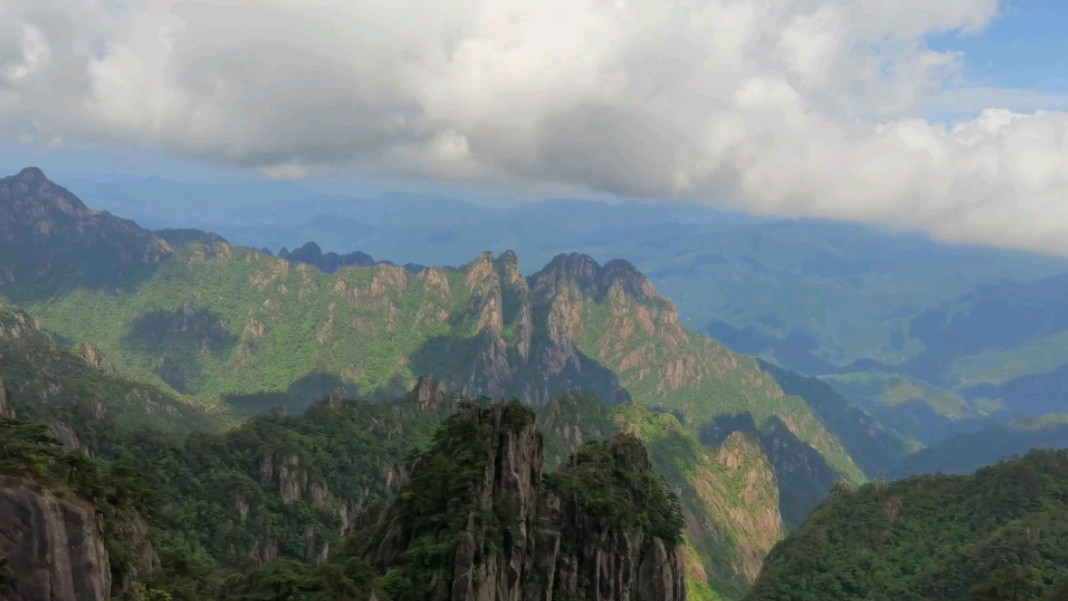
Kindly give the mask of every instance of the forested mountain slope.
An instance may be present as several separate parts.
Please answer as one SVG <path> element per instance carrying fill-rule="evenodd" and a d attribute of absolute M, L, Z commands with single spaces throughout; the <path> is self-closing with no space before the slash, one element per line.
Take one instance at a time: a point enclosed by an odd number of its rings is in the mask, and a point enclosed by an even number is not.
<path fill-rule="evenodd" d="M 758 582 L 746 598 L 751 601 L 825 601 L 881 599 L 900 601 L 994 599 L 1035 600 L 1052 593 L 1068 576 L 1068 451 L 1033 451 L 1023 458 L 993 465 L 966 476 L 926 475 L 891 483 L 872 483 L 853 491 L 842 485 L 809 518 L 806 523 L 771 552 Z"/>

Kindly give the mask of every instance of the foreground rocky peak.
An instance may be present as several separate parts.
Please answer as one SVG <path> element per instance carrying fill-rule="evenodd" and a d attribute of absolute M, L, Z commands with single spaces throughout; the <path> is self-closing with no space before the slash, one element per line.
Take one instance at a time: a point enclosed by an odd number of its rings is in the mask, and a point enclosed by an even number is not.
<path fill-rule="evenodd" d="M 146 493 L 142 481 L 131 471 L 96 462 L 82 453 L 65 453 L 44 425 L 0 415 L 0 599 L 7 601 L 106 601 L 117 598 L 131 601 L 136 584 L 160 567 L 159 557 L 147 534 L 148 528 L 140 513 Z"/>
<path fill-rule="evenodd" d="M 487 406 L 466 404 L 442 426 L 431 448 L 413 463 L 409 482 L 401 488 L 397 499 L 383 509 L 370 527 L 354 538 L 367 561 L 386 578 L 383 586 L 392 598 L 435 601 L 512 601 L 566 599 L 656 601 L 683 601 L 686 597 L 680 534 L 682 525 L 676 501 L 653 472 L 643 446 L 632 437 L 617 437 L 603 444 L 586 445 L 560 471 L 546 478 L 542 472 L 544 446 L 531 409 L 515 403 Z"/>

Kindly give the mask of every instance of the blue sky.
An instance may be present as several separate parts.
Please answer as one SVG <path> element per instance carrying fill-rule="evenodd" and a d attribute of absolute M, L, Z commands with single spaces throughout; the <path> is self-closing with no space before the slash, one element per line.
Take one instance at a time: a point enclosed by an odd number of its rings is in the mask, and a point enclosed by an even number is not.
<path fill-rule="evenodd" d="M 966 55 L 965 72 L 970 81 L 998 87 L 1025 89 L 1056 94 L 1068 94 L 1068 0 L 1015 0 L 1001 8 L 1001 15 L 979 35 L 966 35 L 951 33 L 934 36 L 929 39 L 929 45 L 936 50 L 960 50 Z"/>

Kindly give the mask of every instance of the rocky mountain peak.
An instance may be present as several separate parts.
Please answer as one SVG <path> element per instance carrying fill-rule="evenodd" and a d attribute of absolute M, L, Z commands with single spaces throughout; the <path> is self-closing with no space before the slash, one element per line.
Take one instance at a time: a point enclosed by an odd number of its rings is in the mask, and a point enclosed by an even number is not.
<path fill-rule="evenodd" d="M 48 181 L 48 179 L 40 168 L 32 166 L 30 166 L 21 170 L 15 177 L 16 182 L 27 185 L 38 185 Z"/>
<path fill-rule="evenodd" d="M 518 265 L 518 257 L 516 253 L 512 250 L 507 250 L 499 255 L 498 259 L 502 264 L 511 265 Z"/>
<path fill-rule="evenodd" d="M 624 293 L 638 300 L 650 300 L 658 297 L 656 290 L 644 275 L 630 262 L 620 259 L 613 260 L 602 266 L 591 256 L 579 253 L 557 255 L 544 269 L 531 277 L 531 288 L 542 298 L 554 297 L 569 286 L 576 286 L 580 292 L 591 296 L 596 300 L 600 300 L 615 286 L 620 286 Z"/>
<path fill-rule="evenodd" d="M 0 287 L 9 289 L 31 282 L 33 294 L 19 299 L 17 291 L 4 293 L 18 302 L 47 295 L 64 286 L 117 289 L 153 268 L 173 250 L 164 240 L 133 222 L 102 212 L 92 211 L 72 193 L 47 179 L 38 168 L 26 168 L 16 175 L 0 179 Z"/>
<path fill-rule="evenodd" d="M 544 269 L 532 276 L 531 288 L 537 293 L 545 295 L 553 295 L 570 284 L 577 284 L 582 291 L 596 291 L 601 268 L 597 261 L 588 255 L 577 253 L 556 255 Z"/>
<path fill-rule="evenodd" d="M 79 216 L 89 213 L 88 207 L 72 193 L 48 179 L 40 168 L 28 167 L 23 169 L 16 175 L 0 179 L 0 207 L 26 214 L 38 216 L 45 215 L 41 210 L 56 211 L 69 216 Z"/>
<path fill-rule="evenodd" d="M 621 259 L 616 259 L 605 264 L 601 270 L 600 282 L 602 290 L 606 291 L 614 285 L 620 285 L 627 294 L 642 300 L 647 300 L 658 296 L 654 287 L 640 270 L 628 261 Z"/>
<path fill-rule="evenodd" d="M 394 572 L 406 586 L 389 592 L 399 598 L 434 601 L 544 599 L 680 601 L 686 598 L 678 527 L 670 506 L 665 509 L 658 503 L 672 498 L 657 479 L 651 479 L 649 458 L 638 441 L 627 436 L 582 448 L 553 479 L 542 478 L 543 444 L 532 410 L 515 402 L 488 406 L 466 404 L 441 427 L 431 448 L 414 462 L 409 480 L 368 530 L 358 536 L 363 555 L 378 572 Z M 591 478 L 597 480 L 593 497 L 575 487 Z"/>

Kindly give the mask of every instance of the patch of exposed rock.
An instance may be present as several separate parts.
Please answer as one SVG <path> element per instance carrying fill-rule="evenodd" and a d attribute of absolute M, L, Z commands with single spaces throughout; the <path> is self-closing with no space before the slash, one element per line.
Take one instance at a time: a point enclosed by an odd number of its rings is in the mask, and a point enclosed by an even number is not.
<path fill-rule="evenodd" d="M 61 498 L 48 491 L 39 491 L 13 479 L 1 478 L 0 483 L 0 555 L 6 556 L 16 579 L 13 590 L 4 597 L 5 601 L 106 601 L 112 598 L 112 579 L 108 556 L 104 542 L 104 524 L 93 506 Z"/>

